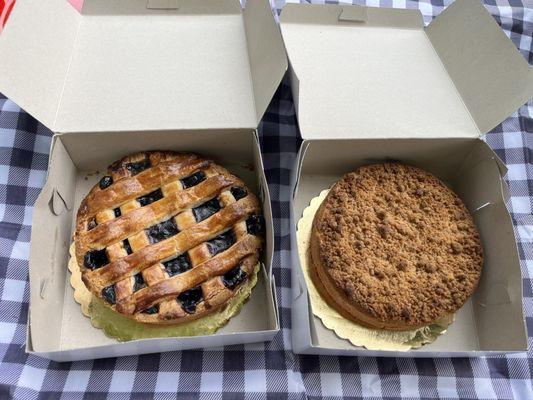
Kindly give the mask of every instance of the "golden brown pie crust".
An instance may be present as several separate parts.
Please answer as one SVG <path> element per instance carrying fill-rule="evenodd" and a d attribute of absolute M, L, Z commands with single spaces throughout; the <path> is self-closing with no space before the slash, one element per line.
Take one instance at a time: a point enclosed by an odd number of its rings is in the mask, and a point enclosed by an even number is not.
<path fill-rule="evenodd" d="M 483 252 L 479 236 L 472 217 L 459 197 L 432 174 L 417 168 L 397 163 L 386 163 L 365 166 L 347 174 L 332 187 L 314 218 L 311 236 L 311 275 L 317 289 L 329 304 L 345 317 L 367 327 L 394 330 L 408 330 L 428 325 L 458 310 L 472 294 L 478 284 L 483 263 Z"/>
<path fill-rule="evenodd" d="M 263 242 L 263 233 L 247 227 L 250 220 L 261 220 L 262 214 L 258 199 L 246 187 L 242 181 L 218 165 L 197 155 L 164 151 L 138 153 L 121 159 L 110 166 L 106 177 L 92 188 L 79 207 L 74 238 L 76 258 L 86 287 L 96 296 L 104 300 L 114 310 L 139 322 L 155 324 L 176 324 L 200 318 L 224 306 L 234 295 L 238 286 L 248 279 L 258 261 Z M 166 266 L 187 254 L 186 270 L 175 272 Z M 94 251 L 108 258 L 103 264 L 95 266 L 90 256 Z M 189 297 L 178 298 L 191 292 L 191 288 L 199 301 L 188 307 L 184 304 Z M 201 210 L 197 213 L 199 208 L 216 203 L 217 208 Z M 226 237 L 231 238 L 230 242 L 218 241 Z M 228 276 L 234 278 L 235 287 Z M 103 294 L 111 292 L 113 296 Z"/>

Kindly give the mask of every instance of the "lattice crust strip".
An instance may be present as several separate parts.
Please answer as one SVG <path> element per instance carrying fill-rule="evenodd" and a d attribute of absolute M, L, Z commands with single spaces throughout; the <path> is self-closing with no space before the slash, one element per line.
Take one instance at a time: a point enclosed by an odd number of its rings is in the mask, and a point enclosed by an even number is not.
<path fill-rule="evenodd" d="M 177 323 L 198 318 L 223 306 L 234 296 L 235 291 L 251 274 L 258 261 L 262 246 L 264 226 L 259 201 L 245 186 L 243 182 L 223 168 L 196 155 L 170 152 L 145 152 L 124 158 L 110 166 L 108 173 L 89 193 L 82 203 L 78 212 L 75 239 L 77 260 L 82 272 L 82 279 L 91 292 L 103 299 L 118 312 L 145 323 Z"/>

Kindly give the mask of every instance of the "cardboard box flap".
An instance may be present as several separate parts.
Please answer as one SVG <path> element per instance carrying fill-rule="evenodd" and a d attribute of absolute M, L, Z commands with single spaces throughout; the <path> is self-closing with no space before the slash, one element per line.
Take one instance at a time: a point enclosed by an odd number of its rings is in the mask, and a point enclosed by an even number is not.
<path fill-rule="evenodd" d="M 282 11 L 280 19 L 282 26 L 289 23 L 302 24 L 337 25 L 344 25 L 349 26 L 355 24 L 362 23 L 358 26 L 387 27 L 420 29 L 424 26 L 421 13 L 417 10 L 368 7 L 355 5 L 326 5 L 296 4 L 287 4 Z"/>
<path fill-rule="evenodd" d="M 354 6 L 336 5 L 287 5 L 281 13 L 281 29 L 292 70 L 292 79 L 298 81 L 297 94 L 297 112 L 302 138 L 309 139 L 342 138 L 429 137 L 478 137 L 478 130 L 461 100 L 453 84 L 425 33 L 419 10 L 409 10 L 366 8 L 366 12 L 351 11 Z"/>
<path fill-rule="evenodd" d="M 237 0 L 180 0 L 176 1 L 116 0 L 110 1 L 86 0 L 81 14 L 76 17 L 77 25 L 71 33 L 64 29 L 59 33 L 47 21 L 56 19 L 48 1 L 39 5 L 51 18 L 32 21 L 38 30 L 51 30 L 70 39 L 62 44 L 65 60 L 54 76 L 54 91 L 36 91 L 34 86 L 28 86 L 22 97 L 12 90 L 5 93 L 22 106 L 28 105 L 28 111 L 36 110 L 35 115 L 56 132 L 138 131 L 149 130 L 233 128 L 256 128 L 262 114 L 281 78 L 286 61 L 282 51 L 281 35 L 276 31 L 268 0 L 251 0 L 249 6 L 253 9 L 245 17 Z M 39 65 L 28 71 L 17 71 L 17 80 L 12 86 L 19 87 L 31 76 L 39 80 L 51 72 L 47 64 L 56 64 L 43 49 L 40 54 L 33 52 L 23 59 L 15 50 L 10 53 L 9 67 L 16 70 L 21 62 Z M 23 36 L 8 35 L 11 29 L 18 31 L 22 29 L 18 20 L 11 20 L 1 38 L 8 47 L 21 47 Z M 43 48 L 56 50 L 55 35 L 50 34 L 41 36 Z M 67 0 L 53 0 L 50 4 L 63 3 Z M 66 5 L 73 14 L 77 13 L 70 5 Z M 253 42 L 249 43 L 247 35 L 251 35 Z M 6 86 L 1 80 L 0 91 Z M 55 104 L 50 105 L 50 96 Z"/>
<path fill-rule="evenodd" d="M 9 21 L 0 35 L 0 91 L 7 96 L 49 128 L 53 127 L 62 92 L 65 76 L 68 70 L 73 45 L 81 16 L 66 0 L 28 0 L 16 2 L 11 14 Z"/>
<path fill-rule="evenodd" d="M 84 0 L 82 11 L 82 15 L 155 15 L 159 14 L 168 15 L 199 15 L 206 14 L 210 15 L 219 14 L 239 14 L 241 10 L 240 2 L 233 0 L 129 0 Z"/>
<path fill-rule="evenodd" d="M 441 58 L 446 56 L 445 49 L 442 56 L 435 49 L 424 28 L 420 14 L 417 10 L 404 10 L 338 5 L 287 5 L 281 13 L 281 28 L 291 66 L 291 79 L 295 84 L 293 90 L 301 134 L 304 139 L 347 138 L 397 138 L 448 137 L 475 138 L 504 118 L 526 100 L 528 89 L 515 90 L 516 86 L 524 85 L 524 79 L 519 78 L 531 72 L 523 59 L 520 64 L 522 75 L 512 73 L 504 77 L 502 84 L 486 85 L 482 96 L 472 96 L 463 101 L 462 94 Z M 502 71 L 486 66 L 492 62 L 483 56 L 473 63 L 465 76 L 474 75 L 473 68 L 484 69 L 483 75 L 495 81 L 501 79 Z M 468 22 L 459 17 L 454 23 L 467 31 L 470 20 L 479 18 L 471 13 Z M 458 6 L 476 9 L 472 5 L 473 0 L 457 0 Z M 510 62 L 507 55 L 499 62 L 517 64 L 518 51 L 514 50 L 514 57 Z M 513 47 L 507 38 L 504 45 L 495 44 L 495 49 Z M 484 17 L 490 18 L 480 5 L 476 12 Z M 450 47 L 462 41 L 456 38 L 449 41 Z M 485 98 L 492 92 L 500 92 L 498 97 Z M 487 47 L 489 42 L 483 38 L 481 45 Z M 492 108 L 488 111 L 483 109 L 489 102 Z M 488 116 L 480 123 L 482 114 Z M 444 31 L 441 40 L 446 43 Z M 497 105 L 499 99 L 506 104 Z M 476 45 L 472 36 L 472 48 Z"/>
<path fill-rule="evenodd" d="M 281 36 L 281 33 L 272 14 L 272 10 L 269 1 L 257 0 L 248 0 L 244 12 L 244 18 L 246 33 L 248 53 L 251 71 L 255 102 L 257 125 L 261 119 L 287 69 L 288 65 L 285 49 Z"/>
<path fill-rule="evenodd" d="M 528 63 L 492 17 L 478 0 L 458 0 L 448 7 L 434 20 L 429 25 L 426 30 L 427 35 L 450 76 L 481 133 L 486 133 L 505 119 L 518 108 L 533 97 L 533 70 Z"/>

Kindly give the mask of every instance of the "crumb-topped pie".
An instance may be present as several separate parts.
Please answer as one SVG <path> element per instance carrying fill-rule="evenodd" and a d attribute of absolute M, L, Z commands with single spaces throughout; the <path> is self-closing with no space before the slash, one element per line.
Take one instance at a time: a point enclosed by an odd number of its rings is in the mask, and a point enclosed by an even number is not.
<path fill-rule="evenodd" d="M 86 287 L 114 310 L 139 322 L 157 324 L 175 324 L 202 317 L 226 305 L 234 296 L 238 287 L 248 279 L 258 262 L 263 242 L 264 223 L 259 202 L 241 180 L 216 164 L 197 155 L 164 151 L 140 153 L 123 158 L 109 166 L 107 174 L 91 190 L 82 202 L 78 211 L 75 237 L 75 255 Z"/>
<path fill-rule="evenodd" d="M 394 330 L 407 330 L 429 325 L 457 311 L 468 299 L 477 287 L 483 264 L 483 251 L 479 235 L 472 217 L 459 197 L 435 176 L 418 168 L 397 163 L 386 163 L 364 166 L 346 175 L 333 186 L 320 206 L 313 221 L 310 244 L 311 258 L 311 275 L 317 289 L 328 303 L 346 318 L 370 328 Z"/>

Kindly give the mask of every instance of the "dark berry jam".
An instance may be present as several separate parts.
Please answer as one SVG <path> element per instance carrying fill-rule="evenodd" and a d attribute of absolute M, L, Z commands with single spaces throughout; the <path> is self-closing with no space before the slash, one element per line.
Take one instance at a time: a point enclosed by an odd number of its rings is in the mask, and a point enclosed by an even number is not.
<path fill-rule="evenodd" d="M 147 235 L 149 239 L 152 244 L 159 242 L 177 234 L 179 231 L 173 217 L 169 219 L 158 224 L 149 227 L 146 231 Z"/>
<path fill-rule="evenodd" d="M 247 196 L 247 191 L 245 188 L 236 186 L 230 189 L 230 191 L 235 199 L 237 201 Z"/>
<path fill-rule="evenodd" d="M 182 309 L 189 314 L 193 314 L 196 310 L 197 305 L 203 300 L 203 293 L 200 285 L 196 287 L 191 289 L 180 294 L 177 298 L 180 301 Z"/>
<path fill-rule="evenodd" d="M 206 242 L 209 250 L 212 256 L 224 251 L 233 245 L 236 241 L 236 235 L 231 229 Z"/>
<path fill-rule="evenodd" d="M 218 198 L 214 198 L 202 204 L 197 207 L 193 208 L 193 213 L 197 222 L 200 222 L 206 219 L 220 210 L 221 208 Z"/>
<path fill-rule="evenodd" d="M 154 191 L 138 198 L 137 199 L 141 206 L 145 206 L 163 198 L 163 194 L 161 190 L 162 189 L 158 189 Z"/>
<path fill-rule="evenodd" d="M 111 176 L 105 176 L 99 181 L 99 185 L 100 189 L 105 189 L 110 186 L 113 182 L 113 180 Z"/>
<path fill-rule="evenodd" d="M 143 313 L 148 314 L 154 314 L 158 313 L 158 305 L 154 305 L 154 306 L 148 308 L 142 311 Z"/>
<path fill-rule="evenodd" d="M 190 259 L 187 252 L 177 257 L 168 261 L 163 262 L 165 269 L 169 276 L 173 276 L 187 271 L 192 267 Z"/>
<path fill-rule="evenodd" d="M 181 179 L 182 185 L 183 183 L 183 188 L 186 189 L 194 186 L 200 183 L 206 179 L 206 175 L 203 171 L 199 171 L 185 178 Z"/>
<path fill-rule="evenodd" d="M 126 251 L 128 255 L 133 253 L 131 252 L 133 252 L 130 244 L 128 239 L 124 239 L 126 240 L 123 240 L 123 246 Z"/>
<path fill-rule="evenodd" d="M 151 167 L 151 163 L 149 159 L 145 159 L 140 161 L 126 164 L 126 168 L 130 171 L 132 176 L 136 175 L 145 170 Z"/>
<path fill-rule="evenodd" d="M 139 273 L 134 276 L 134 284 L 133 291 L 135 292 L 147 286 L 141 273 Z"/>
<path fill-rule="evenodd" d="M 103 289 L 101 293 L 103 298 L 109 303 L 111 304 L 115 304 L 116 303 L 115 286 L 113 285 L 111 285 Z"/>
<path fill-rule="evenodd" d="M 91 218 L 93 219 L 89 220 L 87 227 L 87 230 L 91 230 L 95 228 L 97 225 L 96 219 L 95 218 Z"/>
<path fill-rule="evenodd" d="M 264 220 L 263 216 L 259 215 L 253 215 L 246 220 L 246 224 L 248 233 L 255 235 L 259 235 L 263 233 L 265 228 L 264 225 Z"/>
<path fill-rule="evenodd" d="M 227 288 L 232 290 L 242 282 L 246 279 L 246 273 L 242 269 L 240 265 L 238 265 L 232 269 L 222 276 L 222 282 Z"/>
<path fill-rule="evenodd" d="M 105 248 L 101 250 L 92 250 L 86 253 L 84 257 L 84 267 L 91 269 L 96 269 L 101 267 L 109 263 L 109 262 Z"/>

